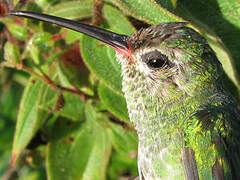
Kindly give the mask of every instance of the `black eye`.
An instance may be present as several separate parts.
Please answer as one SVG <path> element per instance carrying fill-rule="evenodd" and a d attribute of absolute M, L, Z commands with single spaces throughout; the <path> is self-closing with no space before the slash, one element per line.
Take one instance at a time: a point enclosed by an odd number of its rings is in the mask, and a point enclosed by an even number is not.
<path fill-rule="evenodd" d="M 159 51 L 158 50 L 154 50 L 154 51 L 149 52 L 143 55 L 142 56 L 142 61 L 146 63 L 147 64 L 149 68 L 154 69 L 159 69 L 165 67 L 170 67 L 172 63 L 169 61 L 167 56 L 163 54 Z"/>
<path fill-rule="evenodd" d="M 165 63 L 166 65 L 166 61 L 163 59 L 150 59 L 147 63 L 148 66 L 152 68 L 157 68 L 155 69 L 160 68 L 164 67 Z"/>

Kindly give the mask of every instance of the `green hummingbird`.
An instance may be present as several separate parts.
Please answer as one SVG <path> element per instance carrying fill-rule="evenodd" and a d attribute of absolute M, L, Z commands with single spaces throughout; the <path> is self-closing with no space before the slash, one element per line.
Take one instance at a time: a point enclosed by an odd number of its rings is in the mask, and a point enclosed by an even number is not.
<path fill-rule="evenodd" d="M 97 27 L 53 16 L 31 12 L 16 11 L 9 14 L 45 21 L 78 31 L 97 39 L 105 43 L 116 50 L 116 56 L 122 71 L 122 90 L 125 96 L 130 119 L 136 129 L 138 136 L 138 159 L 139 179 L 142 180 L 211 180 L 240 179 L 240 113 L 235 102 L 229 92 L 224 89 L 222 83 L 222 67 L 214 52 L 203 37 L 194 30 L 188 27 L 186 23 L 182 22 L 173 22 L 156 25 L 140 30 L 131 36 L 117 34 Z"/>

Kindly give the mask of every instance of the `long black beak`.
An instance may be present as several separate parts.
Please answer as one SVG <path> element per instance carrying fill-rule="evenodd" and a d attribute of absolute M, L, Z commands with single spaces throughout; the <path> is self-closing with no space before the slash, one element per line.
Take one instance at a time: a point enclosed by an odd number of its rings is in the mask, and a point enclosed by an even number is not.
<path fill-rule="evenodd" d="M 74 21 L 62 18 L 49 15 L 32 12 L 24 11 L 13 11 L 8 13 L 8 14 L 18 16 L 35 19 L 51 23 L 68 28 L 82 33 L 92 37 L 101 41 L 105 43 L 117 51 L 126 55 L 127 55 L 128 50 L 129 48 L 127 42 L 128 36 L 124 35 L 117 34 L 94 26 Z"/>

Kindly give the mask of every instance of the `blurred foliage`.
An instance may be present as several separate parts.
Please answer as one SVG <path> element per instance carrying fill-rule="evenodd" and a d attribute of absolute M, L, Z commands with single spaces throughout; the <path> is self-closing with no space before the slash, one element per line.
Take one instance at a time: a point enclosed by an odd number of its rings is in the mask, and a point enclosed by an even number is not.
<path fill-rule="evenodd" d="M 39 180 L 46 179 L 75 179 L 92 180 L 129 178 L 137 175 L 137 136 L 129 120 L 124 97 L 121 91 L 121 76 L 120 68 L 115 59 L 115 51 L 98 41 L 84 35 L 50 24 L 27 19 L 5 16 L 3 15 L 9 10 L 25 10 L 55 15 L 70 19 L 83 21 L 90 24 L 94 13 L 94 0 L 38 0 L 34 1 L 20 0 L 0 0 L 0 52 L 0 155 L 0 178 Z M 193 3 L 187 0 L 105 0 L 102 11 L 103 20 L 100 27 L 122 34 L 130 35 L 140 27 L 144 27 L 148 24 L 155 24 L 172 21 L 188 21 L 191 27 L 195 29 L 205 36 L 216 53 L 223 66 L 225 73 L 223 77 L 225 85 L 238 100 L 239 98 L 239 77 L 240 67 L 238 50 L 240 45 L 238 38 L 240 33 L 239 24 L 240 12 L 235 10 L 239 7 L 239 1 L 233 0 L 228 2 L 221 0 L 198 0 Z"/>

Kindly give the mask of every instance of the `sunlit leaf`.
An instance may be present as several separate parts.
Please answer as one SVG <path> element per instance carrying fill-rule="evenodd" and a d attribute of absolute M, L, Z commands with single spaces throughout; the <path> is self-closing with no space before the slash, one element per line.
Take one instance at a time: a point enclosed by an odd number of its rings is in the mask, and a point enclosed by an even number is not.
<path fill-rule="evenodd" d="M 26 40 L 27 38 L 27 33 L 28 35 L 27 29 L 23 27 L 23 26 L 19 24 L 15 24 L 11 23 L 12 24 L 8 24 L 8 28 L 12 35 L 18 39 L 21 40 Z"/>
<path fill-rule="evenodd" d="M 60 17 L 71 19 L 79 19 L 88 18 L 92 16 L 93 2 L 93 0 L 80 0 L 78 1 L 68 1 L 60 3 L 54 6 L 51 6 L 45 13 Z"/>
<path fill-rule="evenodd" d="M 41 126 L 46 118 L 47 113 L 42 111 L 43 110 L 39 110 L 38 106 L 41 101 L 43 85 L 41 81 L 40 81 L 35 78 L 31 78 L 28 83 L 24 91 L 19 110 L 18 118 L 16 128 L 13 145 L 12 154 L 12 160 L 14 164 L 18 158 L 20 154 L 30 141 Z"/>
<path fill-rule="evenodd" d="M 14 44 L 10 42 L 7 42 L 4 47 L 4 59 L 11 63 L 16 64 L 18 64 L 20 61 L 20 52 L 19 47 Z"/>
<path fill-rule="evenodd" d="M 120 119 L 125 121 L 129 123 L 129 120 L 128 113 L 126 105 L 126 101 L 122 95 L 117 94 L 113 91 L 102 84 L 100 86 L 99 84 L 98 93 L 100 98 L 102 102 L 110 112 L 111 112 L 117 117 Z"/>
<path fill-rule="evenodd" d="M 142 1 L 136 0 L 111 0 L 116 4 L 117 4 L 120 9 L 127 14 L 134 17 L 138 19 L 146 22 L 150 24 L 159 24 L 163 22 L 173 22 L 181 20 L 180 18 L 162 8 L 163 7 L 158 6 L 154 0 L 140 0 Z"/>
<path fill-rule="evenodd" d="M 48 177 L 50 180 L 53 179 L 63 180 L 68 179 L 101 180 L 106 178 L 106 170 L 108 162 L 110 157 L 111 149 L 111 143 L 109 135 L 107 129 L 98 122 L 105 119 L 99 119 L 96 113 L 89 102 L 86 107 L 86 122 L 75 122 L 69 123 L 67 120 L 61 119 L 57 122 L 53 131 L 54 133 L 50 144 L 48 149 L 47 156 L 47 161 Z"/>

